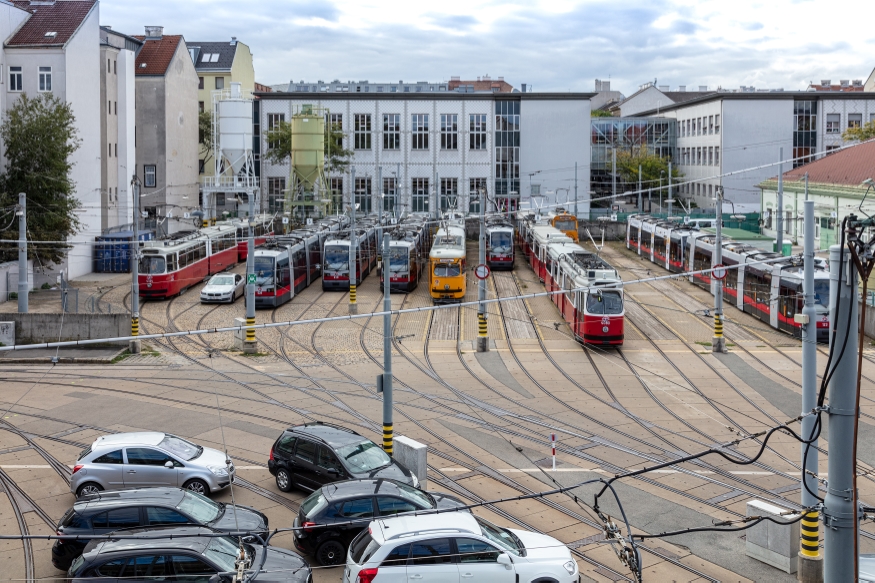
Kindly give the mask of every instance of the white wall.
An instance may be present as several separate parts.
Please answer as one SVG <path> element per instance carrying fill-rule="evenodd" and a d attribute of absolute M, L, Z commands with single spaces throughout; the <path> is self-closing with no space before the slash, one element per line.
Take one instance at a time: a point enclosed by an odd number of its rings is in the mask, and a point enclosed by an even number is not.
<path fill-rule="evenodd" d="M 624 117 L 634 116 L 641 112 L 653 110 L 671 105 L 674 103 L 655 86 L 651 86 L 637 94 L 630 97 L 620 105 L 621 115 Z"/>
<path fill-rule="evenodd" d="M 575 177 L 574 167 L 577 162 L 578 208 L 579 213 L 589 213 L 589 197 L 591 150 L 590 121 L 590 102 L 586 100 L 539 100 L 523 97 L 520 106 L 520 180 L 521 202 L 525 203 L 531 191 L 530 184 L 539 184 L 541 195 L 551 191 L 555 193 L 544 204 L 556 204 L 556 193 L 563 199 L 567 191 L 557 192 L 558 188 L 570 188 L 568 208 L 573 209 Z M 530 179 L 528 173 L 541 171 Z"/>
<path fill-rule="evenodd" d="M 133 205 L 130 184 L 132 177 L 136 171 L 135 128 L 136 124 L 135 97 L 135 56 L 132 51 L 121 50 L 118 55 L 118 137 L 119 151 L 117 160 L 119 181 L 118 188 L 118 224 L 127 224 L 133 222 Z"/>

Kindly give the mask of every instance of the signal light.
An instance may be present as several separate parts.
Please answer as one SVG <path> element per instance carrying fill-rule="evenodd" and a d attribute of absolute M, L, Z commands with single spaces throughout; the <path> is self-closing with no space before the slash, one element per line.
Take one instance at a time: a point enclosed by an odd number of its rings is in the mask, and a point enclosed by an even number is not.
<path fill-rule="evenodd" d="M 377 575 L 378 569 L 376 568 L 370 568 L 368 569 L 364 569 L 360 571 L 356 580 L 356 583 L 372 583 Z"/>
<path fill-rule="evenodd" d="M 74 474 L 84 467 L 84 465 L 80 464 L 79 465 L 75 465 L 72 471 L 72 474 Z"/>
<path fill-rule="evenodd" d="M 269 461 L 274 461 L 275 459 L 274 455 L 274 451 L 272 448 L 270 451 Z"/>
<path fill-rule="evenodd" d="M 302 526 L 304 532 L 312 532 L 312 528 L 310 527 L 314 527 L 318 525 L 314 522 L 311 522 L 307 521 L 309 522 L 304 522 Z"/>

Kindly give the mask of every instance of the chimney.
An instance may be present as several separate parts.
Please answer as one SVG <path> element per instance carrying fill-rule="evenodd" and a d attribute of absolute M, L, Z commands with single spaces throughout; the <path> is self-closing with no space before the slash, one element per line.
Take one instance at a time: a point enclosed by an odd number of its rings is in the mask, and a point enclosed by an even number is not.
<path fill-rule="evenodd" d="M 233 35 L 230 44 L 232 46 L 236 46 L 237 42 L 237 37 Z"/>
<path fill-rule="evenodd" d="M 846 87 L 849 85 L 849 81 L 847 80 L 842 80 L 841 79 L 840 84 L 842 87 Z"/>
<path fill-rule="evenodd" d="M 146 40 L 160 40 L 163 36 L 163 26 L 145 26 L 145 34 Z"/>
<path fill-rule="evenodd" d="M 661 91 L 666 92 L 664 91 L 669 91 L 670 87 L 669 85 L 659 85 L 658 88 Z"/>
<path fill-rule="evenodd" d="M 827 87 L 831 85 L 831 80 L 827 79 L 825 80 L 821 80 L 821 85 Z"/>
<path fill-rule="evenodd" d="M 708 89 L 708 87 L 706 86 L 699 86 L 699 91 L 702 92 L 707 91 Z"/>
<path fill-rule="evenodd" d="M 524 93 L 525 93 L 527 88 L 527 84 L 526 83 L 522 83 L 521 86 L 521 92 Z"/>
<path fill-rule="evenodd" d="M 853 80 L 852 82 L 853 86 L 858 87 L 862 86 L 863 85 L 863 81 L 861 80 Z"/>
<path fill-rule="evenodd" d="M 686 86 L 679 86 L 678 91 L 681 92 L 685 92 L 686 90 Z"/>

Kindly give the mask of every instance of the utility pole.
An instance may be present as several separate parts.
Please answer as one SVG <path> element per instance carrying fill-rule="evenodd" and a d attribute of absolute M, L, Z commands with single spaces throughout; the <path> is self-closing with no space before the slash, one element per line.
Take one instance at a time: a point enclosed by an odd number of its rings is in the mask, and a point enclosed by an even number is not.
<path fill-rule="evenodd" d="M 383 222 L 383 211 L 384 197 L 382 181 L 382 168 L 380 165 L 377 169 L 377 179 L 376 179 L 380 194 L 379 199 L 379 210 L 378 208 L 379 225 L 382 226 Z"/>
<path fill-rule="evenodd" d="M 714 297 L 714 336 L 712 339 L 712 352 L 718 353 L 722 353 L 726 352 L 725 341 L 723 334 L 723 280 L 715 278 L 713 271 L 710 278 L 715 282 Z M 722 264 L 722 212 L 723 198 L 724 194 L 722 184 L 717 188 L 716 221 L 716 234 L 713 257 L 713 263 L 711 267 Z"/>
<path fill-rule="evenodd" d="M 356 212 L 356 197 L 355 174 L 355 167 L 351 167 L 351 172 L 352 192 L 350 210 L 350 214 L 349 255 L 348 259 L 349 267 L 349 302 L 348 313 L 351 315 L 358 314 L 358 309 L 356 299 L 356 286 L 357 266 L 356 245 L 357 235 L 355 226 Z"/>
<path fill-rule="evenodd" d="M 612 144 L 612 202 L 612 206 L 616 199 L 617 191 L 616 176 L 617 172 L 616 165 L 616 148 Z"/>
<path fill-rule="evenodd" d="M 779 148 L 779 166 L 776 214 L 776 224 L 777 232 L 774 252 L 775 251 L 783 255 L 783 237 L 784 233 L 783 220 L 783 148 Z"/>
<path fill-rule="evenodd" d="M 384 291 L 384 328 L 383 332 L 384 354 L 384 371 L 381 386 L 383 394 L 383 448 L 388 455 L 393 456 L 393 441 L 394 437 L 393 416 L 392 358 L 391 329 L 391 290 L 389 264 L 390 242 L 390 235 L 387 231 L 383 237 L 383 269 Z"/>
<path fill-rule="evenodd" d="M 19 236 L 18 253 L 19 259 L 18 272 L 18 313 L 28 313 L 29 309 L 29 293 L 27 259 L 27 240 L 26 193 L 19 193 L 19 207 L 17 213 L 19 217 Z"/>
<path fill-rule="evenodd" d="M 133 202 L 133 226 L 134 236 L 130 256 L 132 279 L 131 316 L 131 336 L 137 337 L 139 333 L 139 249 L 140 193 L 140 181 L 138 176 L 134 174 L 131 182 Z M 141 340 L 132 340 L 129 344 L 129 350 L 131 354 L 139 354 L 141 351 Z"/>
<path fill-rule="evenodd" d="M 668 213 L 669 219 L 672 215 L 673 211 L 673 204 L 672 181 L 672 162 L 669 161 L 668 166 L 668 201 L 669 209 Z"/>
<path fill-rule="evenodd" d="M 856 333 L 858 325 L 858 303 L 857 298 L 858 276 L 856 265 L 851 259 L 849 250 L 834 244 L 830 249 L 830 313 L 832 350 L 839 349 L 840 359 L 835 363 L 829 386 L 828 431 L 829 452 L 828 467 L 828 486 L 823 505 L 824 537 L 824 582 L 857 581 L 857 522 L 860 514 L 855 506 L 854 470 L 856 398 L 858 338 Z M 843 275 L 839 281 L 839 269 Z M 855 220 L 852 214 L 849 220 Z"/>
<path fill-rule="evenodd" d="M 489 343 L 487 323 L 485 310 L 486 288 L 485 279 L 478 279 L 478 335 L 476 352 L 489 352 Z M 480 189 L 480 215 L 479 260 L 478 265 L 486 265 L 486 239 L 485 216 L 485 189 Z"/>
<path fill-rule="evenodd" d="M 434 189 L 435 195 L 435 204 L 434 208 L 435 218 L 440 219 L 442 215 L 442 210 L 440 207 L 440 202 L 441 198 L 440 193 L 440 180 L 439 173 L 435 172 L 435 185 Z"/>
<path fill-rule="evenodd" d="M 255 330 L 255 283 L 254 260 L 255 247 L 254 236 L 254 201 L 255 195 L 254 191 L 247 192 L 249 209 L 247 221 L 248 227 L 247 264 L 246 307 L 246 322 L 247 326 L 244 345 L 244 353 L 249 354 L 255 354 L 257 351 L 257 346 Z"/>
<path fill-rule="evenodd" d="M 802 312 L 802 415 L 809 413 L 817 406 L 817 366 L 816 357 L 817 327 L 814 291 L 814 201 L 805 200 L 804 205 L 804 265 L 803 292 L 804 306 Z M 798 579 L 804 583 L 818 583 L 823 581 L 822 574 L 823 564 L 819 549 L 819 535 L 818 512 L 815 510 L 807 513 L 800 523 L 801 534 L 800 549 L 798 556 Z M 816 440 L 809 445 L 802 444 L 802 477 L 803 485 L 801 495 L 802 506 L 807 508 L 817 506 L 819 501 L 810 491 L 816 493 L 818 488 L 818 481 L 806 472 L 818 473 L 818 445 Z M 811 416 L 801 419 L 801 436 L 807 441 L 813 437 L 816 418 Z"/>
<path fill-rule="evenodd" d="M 396 222 L 399 217 L 399 211 L 398 209 L 401 205 L 401 194 L 402 192 L 401 185 L 403 181 L 401 173 L 401 164 L 397 163 L 397 168 L 394 199 L 393 212 Z"/>
<path fill-rule="evenodd" d="M 646 212 L 651 213 L 652 211 L 652 187 L 648 187 L 648 211 Z"/>
<path fill-rule="evenodd" d="M 642 176 L 642 167 L 639 163 L 638 176 L 638 206 L 639 212 L 643 213 L 643 207 Z"/>
<path fill-rule="evenodd" d="M 578 162 L 575 163 L 574 200 L 574 212 L 575 218 L 578 218 Z"/>

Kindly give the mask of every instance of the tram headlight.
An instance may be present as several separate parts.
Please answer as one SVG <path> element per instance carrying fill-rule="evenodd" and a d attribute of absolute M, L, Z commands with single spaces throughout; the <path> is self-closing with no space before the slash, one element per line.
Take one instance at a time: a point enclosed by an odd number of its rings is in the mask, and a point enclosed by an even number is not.
<path fill-rule="evenodd" d="M 604 326 L 602 329 L 603 333 L 608 333 L 609 329 L 609 327 L 608 326 Z"/>

